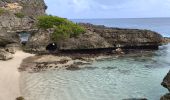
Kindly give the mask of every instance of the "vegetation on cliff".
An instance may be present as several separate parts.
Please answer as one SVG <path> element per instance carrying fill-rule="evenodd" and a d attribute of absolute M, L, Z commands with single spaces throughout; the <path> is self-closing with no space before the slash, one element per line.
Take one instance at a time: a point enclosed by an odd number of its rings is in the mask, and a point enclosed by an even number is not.
<path fill-rule="evenodd" d="M 48 29 L 53 28 L 54 30 L 54 31 L 51 36 L 51 37 L 53 41 L 57 41 L 61 39 L 67 39 L 65 38 L 75 37 L 85 32 L 85 29 L 82 27 L 64 18 L 56 17 L 58 16 L 44 15 L 46 16 L 42 16 L 38 17 L 38 22 L 37 24 L 40 29 Z"/>
<path fill-rule="evenodd" d="M 18 18 L 24 18 L 25 15 L 22 13 L 15 13 L 15 16 Z"/>

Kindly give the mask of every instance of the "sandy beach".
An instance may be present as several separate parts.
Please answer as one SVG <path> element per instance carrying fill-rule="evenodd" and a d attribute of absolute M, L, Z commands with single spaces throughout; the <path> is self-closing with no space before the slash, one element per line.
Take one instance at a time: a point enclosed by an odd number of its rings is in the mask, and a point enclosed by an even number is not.
<path fill-rule="evenodd" d="M 19 67 L 23 59 L 30 56 L 34 56 L 31 54 L 25 53 L 21 51 L 17 51 L 15 55 L 14 54 L 14 58 L 8 61 L 0 61 L 0 100 L 15 100 L 15 98 L 21 96 L 20 94 L 19 81 L 20 75 L 18 71 L 18 67 Z"/>

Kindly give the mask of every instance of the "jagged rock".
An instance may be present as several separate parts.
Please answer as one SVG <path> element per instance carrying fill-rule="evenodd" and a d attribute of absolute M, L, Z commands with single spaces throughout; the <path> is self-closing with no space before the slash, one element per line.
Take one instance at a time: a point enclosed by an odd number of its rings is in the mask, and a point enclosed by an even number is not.
<path fill-rule="evenodd" d="M 163 80 L 163 82 L 161 84 L 162 86 L 169 90 L 169 93 L 170 91 L 170 75 L 170 71 L 169 71 Z M 169 94 L 168 92 L 166 95 L 165 93 L 164 97 L 163 95 L 160 100 L 170 100 L 170 93 Z"/>
<path fill-rule="evenodd" d="M 10 53 L 2 49 L 0 49 L 0 60 L 5 60 L 5 61 L 13 58 L 13 55 Z"/>
<path fill-rule="evenodd" d="M 161 97 L 160 100 L 170 100 L 170 93 L 167 93 L 167 94 Z"/>
<path fill-rule="evenodd" d="M 169 71 L 163 80 L 163 83 L 162 81 L 161 85 L 166 88 L 170 91 L 170 71 Z"/>

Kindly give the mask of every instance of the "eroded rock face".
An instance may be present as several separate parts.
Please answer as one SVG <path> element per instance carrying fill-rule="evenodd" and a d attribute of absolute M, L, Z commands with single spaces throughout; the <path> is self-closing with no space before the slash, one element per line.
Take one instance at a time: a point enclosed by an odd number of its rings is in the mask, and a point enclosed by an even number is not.
<path fill-rule="evenodd" d="M 16 33 L 12 32 L 7 32 L 7 30 L 3 28 L 1 28 L 0 31 L 0 47 L 4 47 L 8 44 L 15 43 L 19 43 L 20 40 L 18 35 Z"/>
<path fill-rule="evenodd" d="M 14 43 L 20 43 L 20 39 L 18 33 L 21 32 L 33 32 L 37 30 L 36 25 L 35 27 L 36 21 L 36 17 L 42 15 L 46 14 L 45 13 L 46 8 L 47 8 L 44 2 L 44 0 L 1 0 L 0 3 L 0 8 L 2 11 L 0 14 L 0 47 L 4 47 L 9 44 Z M 12 49 L 8 48 L 9 51 L 11 52 Z"/>
<path fill-rule="evenodd" d="M 42 52 L 46 51 L 46 47 L 51 41 L 50 34 L 53 32 L 50 30 L 40 30 L 38 31 L 30 37 L 27 44 L 26 45 L 26 49 L 24 50 L 28 51 L 37 52 Z"/>
<path fill-rule="evenodd" d="M 95 49 L 102 49 L 113 48 L 134 49 L 158 49 L 158 46 L 161 45 L 163 37 L 159 34 L 155 32 L 147 30 L 130 29 L 110 28 L 103 26 L 98 26 L 90 24 L 79 24 L 84 27 L 85 27 L 86 31 L 86 33 L 82 34 L 77 37 L 73 37 L 68 39 L 62 40 L 61 41 L 57 43 L 59 47 L 58 49 L 61 50 L 76 50 Z M 52 32 L 53 31 L 47 32 L 48 31 L 40 32 L 42 31 L 35 33 L 36 34 L 30 37 L 32 38 L 29 39 L 27 47 L 31 48 L 31 47 L 33 43 L 33 47 L 37 47 L 37 51 L 41 51 L 45 50 L 45 49 L 48 44 L 48 43 L 53 42 L 50 37 L 50 35 Z M 41 37 L 40 35 L 41 33 Z"/>

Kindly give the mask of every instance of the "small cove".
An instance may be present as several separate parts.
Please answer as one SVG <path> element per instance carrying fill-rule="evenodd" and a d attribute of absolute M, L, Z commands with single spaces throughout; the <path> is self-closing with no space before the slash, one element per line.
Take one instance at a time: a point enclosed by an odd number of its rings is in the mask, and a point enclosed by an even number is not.
<path fill-rule="evenodd" d="M 127 55 L 123 57 L 114 57 L 107 59 L 99 60 L 95 62 L 91 65 L 87 65 L 84 69 L 74 71 L 64 70 L 58 70 L 48 71 L 37 73 L 33 73 L 21 72 L 21 92 L 26 99 L 27 100 L 120 100 L 128 98 L 147 98 L 150 100 L 159 100 L 160 97 L 168 91 L 160 85 L 164 77 L 170 69 L 170 61 L 168 60 L 170 57 L 170 45 L 160 46 L 160 49 L 157 51 L 149 52 L 145 54 L 143 53 L 139 54 Z"/>

